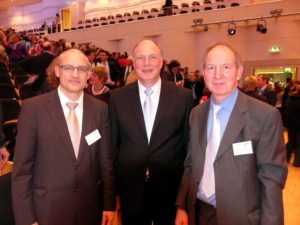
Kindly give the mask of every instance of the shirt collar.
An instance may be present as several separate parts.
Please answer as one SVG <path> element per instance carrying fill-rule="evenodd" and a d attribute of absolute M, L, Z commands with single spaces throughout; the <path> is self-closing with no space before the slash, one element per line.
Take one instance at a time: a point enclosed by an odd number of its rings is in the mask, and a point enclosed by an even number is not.
<path fill-rule="evenodd" d="M 154 85 L 151 87 L 153 91 L 153 94 L 150 96 L 158 96 L 160 95 L 161 87 L 161 78 L 159 78 L 158 82 Z M 138 79 L 138 83 L 139 91 L 140 96 L 145 96 L 145 89 L 147 89 L 146 87 L 142 85 L 140 81 Z"/>
<path fill-rule="evenodd" d="M 62 106 L 65 107 L 67 102 L 73 102 L 75 101 L 70 100 L 62 91 L 60 85 L 57 90 L 58 90 L 58 93 L 60 101 Z M 78 103 L 78 108 L 81 108 L 82 110 L 83 106 L 83 96 L 84 96 L 83 92 L 82 92 L 78 100 L 76 101 L 75 102 Z"/>
<path fill-rule="evenodd" d="M 221 107 L 230 111 L 232 111 L 236 101 L 238 94 L 238 90 L 239 89 L 235 88 L 228 97 L 227 97 L 219 104 L 217 104 L 221 106 Z M 211 107 L 216 104 L 211 97 L 211 103 L 210 105 Z"/>

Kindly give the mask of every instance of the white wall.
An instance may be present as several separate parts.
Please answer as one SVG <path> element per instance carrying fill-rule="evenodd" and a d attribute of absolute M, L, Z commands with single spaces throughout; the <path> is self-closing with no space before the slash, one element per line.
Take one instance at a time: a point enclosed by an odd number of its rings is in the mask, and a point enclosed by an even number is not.
<path fill-rule="evenodd" d="M 164 51 L 164 55 L 167 60 L 178 59 L 183 65 L 187 65 L 192 69 L 198 69 L 205 49 L 212 43 L 220 41 L 227 42 L 233 45 L 240 53 L 245 62 L 245 75 L 251 74 L 254 67 L 269 66 L 294 66 L 299 67 L 300 63 L 300 31 L 299 27 L 300 23 L 300 15 L 284 16 L 276 18 L 266 18 L 268 32 L 264 34 L 256 32 L 256 26 L 257 20 L 249 20 L 255 18 L 261 18 L 265 16 L 270 16 L 270 10 L 279 8 L 283 9 L 283 15 L 294 13 L 300 13 L 300 5 L 298 0 L 284 0 L 263 3 L 257 3 L 250 5 L 246 5 L 235 8 L 228 8 L 220 10 L 204 11 L 167 17 L 163 17 L 127 23 L 111 25 L 103 27 L 92 28 L 49 35 L 50 38 L 56 40 L 63 38 L 71 42 L 84 43 L 90 42 L 95 45 L 112 51 L 126 51 L 130 53 L 134 45 L 139 41 L 143 39 L 152 39 L 158 42 Z M 105 0 L 100 2 L 111 5 L 102 6 L 107 12 L 114 9 L 119 10 L 126 5 L 130 4 L 133 7 L 150 8 L 155 4 L 160 4 L 165 1 L 151 0 L 113 0 L 107 1 Z M 31 11 L 33 15 L 42 15 L 49 16 L 55 15 L 58 5 L 62 1 L 44 1 L 40 4 L 47 7 L 39 12 L 27 7 L 26 10 Z M 216 23 L 219 25 L 209 25 L 209 29 L 206 33 L 201 29 L 192 29 L 193 19 L 199 18 L 203 18 L 204 23 Z M 247 20 L 249 22 L 242 21 L 236 23 L 237 27 L 237 31 L 236 35 L 232 36 L 227 35 L 228 23 L 220 23 L 227 21 L 234 21 L 236 20 Z M 281 52 L 277 54 L 272 54 L 268 52 L 269 48 L 275 44 L 281 46 Z M 86 13 L 94 13 L 93 9 L 86 8 Z M 97 3 L 100 0 L 89 0 L 90 3 L 94 3 L 98 7 Z M 123 5 L 118 8 L 113 5 L 121 2 Z M 5 20 L 5 16 L 0 13 L 0 21 Z M 11 8 L 8 15 L 12 14 Z"/>
<path fill-rule="evenodd" d="M 50 38 L 58 40 L 62 38 L 79 43 L 83 43 L 90 42 L 95 45 L 112 51 L 126 51 L 130 53 L 134 45 L 139 41 L 146 38 L 154 40 L 158 42 L 164 51 L 164 55 L 167 60 L 178 59 L 181 63 L 195 69 L 199 68 L 203 53 L 206 48 L 213 43 L 220 41 L 227 42 L 233 45 L 240 53 L 245 62 L 245 74 L 250 74 L 254 67 L 263 65 L 282 66 L 297 66 L 300 61 L 300 31 L 299 27 L 300 23 L 300 15 L 294 16 L 288 16 L 266 19 L 268 31 L 265 35 L 256 31 L 256 26 L 257 20 L 253 20 L 237 22 L 237 31 L 236 35 L 232 36 L 227 35 L 228 22 L 216 25 L 209 25 L 209 30 L 206 32 L 201 29 L 197 30 L 191 28 L 193 19 L 203 18 L 204 23 L 209 23 L 229 21 L 234 20 L 260 18 L 264 16 L 270 16 L 270 10 L 276 8 L 283 8 L 283 14 L 296 13 L 300 13 L 300 7 L 297 0 L 287 0 L 270 3 L 256 4 L 249 6 L 204 12 L 186 14 L 169 17 L 163 17 L 122 24 L 118 24 L 95 28 L 73 31 L 50 35 Z M 282 50 L 279 54 L 272 54 L 268 51 L 271 45 L 280 45 Z"/>

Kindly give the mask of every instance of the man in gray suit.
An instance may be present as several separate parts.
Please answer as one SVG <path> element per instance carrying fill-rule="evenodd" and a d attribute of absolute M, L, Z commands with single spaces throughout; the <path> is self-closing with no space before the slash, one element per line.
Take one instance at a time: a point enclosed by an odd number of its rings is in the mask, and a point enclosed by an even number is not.
<path fill-rule="evenodd" d="M 203 69 L 205 82 L 212 94 L 209 101 L 193 109 L 190 118 L 190 130 L 189 151 L 185 163 L 185 168 L 176 202 L 177 208 L 175 225 L 244 225 L 248 224 L 255 225 L 284 225 L 283 211 L 282 190 L 285 184 L 287 173 L 287 167 L 284 148 L 283 131 L 280 114 L 275 108 L 244 94 L 237 89 L 238 81 L 241 77 L 243 69 L 239 55 L 227 44 L 218 43 L 209 48 L 206 53 Z M 221 140 L 216 144 L 216 139 Z M 215 156 L 211 155 L 215 150 Z"/>
<path fill-rule="evenodd" d="M 80 50 L 72 49 L 60 54 L 55 70 L 60 83 L 57 89 L 47 94 L 24 101 L 18 123 L 18 131 L 12 181 L 13 205 L 16 225 L 28 225 L 32 224 L 47 225 L 100 225 L 102 216 L 102 224 L 112 224 L 115 207 L 113 183 L 113 173 L 112 162 L 110 153 L 111 141 L 108 111 L 108 107 L 103 103 L 83 93 L 84 88 L 89 77 L 89 63 L 87 58 Z"/>

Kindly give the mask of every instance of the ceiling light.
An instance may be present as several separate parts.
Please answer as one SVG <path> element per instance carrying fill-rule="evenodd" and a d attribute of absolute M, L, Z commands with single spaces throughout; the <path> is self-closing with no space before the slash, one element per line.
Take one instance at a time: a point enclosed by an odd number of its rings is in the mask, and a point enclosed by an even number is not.
<path fill-rule="evenodd" d="M 257 32 L 263 33 L 267 33 L 266 21 L 264 20 L 259 20 L 257 23 Z"/>
<path fill-rule="evenodd" d="M 228 34 L 231 35 L 235 35 L 236 33 L 236 24 L 234 23 L 229 23 L 228 26 Z"/>

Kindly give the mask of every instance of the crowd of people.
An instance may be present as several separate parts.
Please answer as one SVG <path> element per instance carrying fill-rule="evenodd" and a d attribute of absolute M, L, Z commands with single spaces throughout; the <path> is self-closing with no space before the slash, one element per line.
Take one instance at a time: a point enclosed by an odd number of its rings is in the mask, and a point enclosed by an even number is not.
<path fill-rule="evenodd" d="M 8 68 L 13 66 L 22 68 L 29 78 L 22 85 L 29 85 L 37 96 L 23 101 L 21 113 L 19 117 L 12 178 L 12 194 L 16 224 L 58 224 L 72 225 L 87 224 L 112 224 L 117 195 L 119 199 L 123 225 L 172 225 L 198 225 L 283 224 L 282 190 L 287 176 L 287 163 L 295 151 L 293 166 L 300 166 L 300 125 L 296 115 L 300 109 L 300 83 L 288 78 L 285 89 L 277 82 L 273 87 L 265 74 L 246 76 L 242 87 L 238 87 L 238 82 L 242 79 L 243 67 L 238 53 L 228 44 L 218 43 L 207 49 L 201 70 L 190 71 L 188 67 L 182 67 L 179 61 L 175 59 L 168 62 L 162 58 L 160 47 L 153 41 L 143 40 L 134 47 L 132 57 L 126 53 L 110 52 L 95 46 L 76 45 L 65 40 L 51 41 L 46 37 L 38 38 L 31 34 L 18 34 L 11 29 L 5 31 L 0 29 L 0 62 Z M 2 140 L 2 132 L 0 132 L 0 156 L 3 161 L 0 166 L 8 160 L 9 155 Z M 284 146 L 282 121 L 288 132 L 288 143 Z"/>

